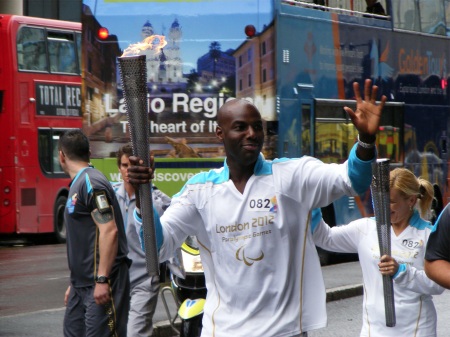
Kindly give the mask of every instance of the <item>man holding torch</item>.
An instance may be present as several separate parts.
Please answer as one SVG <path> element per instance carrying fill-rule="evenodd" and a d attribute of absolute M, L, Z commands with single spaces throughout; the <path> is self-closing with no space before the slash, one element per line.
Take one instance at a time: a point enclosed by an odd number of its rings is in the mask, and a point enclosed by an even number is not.
<path fill-rule="evenodd" d="M 173 197 L 171 205 L 161 218 L 161 244 L 158 248 L 160 262 L 169 259 L 188 235 L 195 235 L 198 240 L 208 291 L 204 311 L 202 336 L 306 336 L 307 331 L 325 327 L 327 323 L 326 310 L 326 294 L 319 260 L 309 227 L 309 215 L 311 209 L 325 206 L 341 196 L 362 194 L 369 188 L 372 175 L 371 165 L 376 157 L 375 141 L 383 106 L 387 98 L 383 96 L 379 105 L 375 104 L 378 88 L 366 79 L 363 99 L 360 93 L 359 84 L 355 83 L 356 110 L 345 108 L 359 133 L 358 142 L 351 151 L 348 160 L 342 164 L 325 164 L 314 158 L 265 160 L 260 153 L 263 145 L 264 134 L 262 118 L 257 108 L 246 100 L 236 99 L 226 103 L 219 109 L 216 135 L 223 143 L 227 157 L 222 168 L 201 173 L 190 179 L 179 193 Z M 152 175 L 152 169 L 143 165 L 139 157 L 130 157 L 129 179 L 132 184 L 147 184 Z M 139 203 L 137 199 L 136 221 L 140 222 Z"/>

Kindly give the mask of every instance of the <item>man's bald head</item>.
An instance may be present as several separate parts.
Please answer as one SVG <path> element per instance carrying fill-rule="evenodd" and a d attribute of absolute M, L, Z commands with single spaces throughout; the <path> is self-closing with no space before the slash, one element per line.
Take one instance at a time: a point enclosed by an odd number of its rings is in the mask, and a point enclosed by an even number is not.
<path fill-rule="evenodd" d="M 219 126 L 223 126 L 226 120 L 235 115 L 241 111 L 247 109 L 255 110 L 259 113 L 258 109 L 252 103 L 245 99 L 236 98 L 232 100 L 228 101 L 219 108 L 217 116 L 217 121 Z"/>
<path fill-rule="evenodd" d="M 223 144 L 227 158 L 227 163 L 229 167 L 233 167 L 234 174 L 252 174 L 254 166 L 260 154 L 264 140 L 264 129 L 261 115 L 256 106 L 244 99 L 233 99 L 222 105 L 218 112 L 217 118 L 218 124 L 216 128 L 216 135 Z"/>

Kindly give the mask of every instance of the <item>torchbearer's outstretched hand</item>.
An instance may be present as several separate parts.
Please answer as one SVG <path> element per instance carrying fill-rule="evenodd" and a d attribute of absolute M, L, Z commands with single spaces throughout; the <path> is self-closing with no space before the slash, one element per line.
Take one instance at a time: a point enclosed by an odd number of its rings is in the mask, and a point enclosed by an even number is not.
<path fill-rule="evenodd" d="M 364 100 L 361 95 L 359 84 L 356 82 L 353 83 L 353 87 L 356 101 L 356 110 L 354 111 L 348 107 L 344 107 L 344 109 L 348 114 L 359 133 L 361 141 L 369 143 L 375 140 L 375 137 L 378 130 L 382 113 L 382 110 L 387 99 L 383 94 L 379 105 L 376 104 L 376 100 L 378 89 L 377 85 L 372 85 L 372 81 L 366 78 L 364 86 Z"/>

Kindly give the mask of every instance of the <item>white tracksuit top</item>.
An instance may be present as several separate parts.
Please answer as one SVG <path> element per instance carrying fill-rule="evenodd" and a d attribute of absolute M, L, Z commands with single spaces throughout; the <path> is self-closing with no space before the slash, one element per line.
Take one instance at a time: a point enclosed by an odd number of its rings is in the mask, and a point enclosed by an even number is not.
<path fill-rule="evenodd" d="M 413 336 L 417 337 L 436 336 L 436 311 L 432 299 L 432 295 L 440 294 L 445 290 L 427 277 L 424 271 L 424 257 L 427 243 L 432 227 L 430 223 L 420 218 L 419 212 L 415 210 L 408 227 L 397 237 L 391 227 L 391 255 L 400 265 L 398 272 L 393 278 L 396 323 L 395 327 L 386 327 L 382 274 L 379 270 L 378 265 L 380 258 L 380 253 L 375 218 L 365 218 L 354 221 L 347 225 L 339 226 L 331 228 L 322 221 L 313 221 L 312 228 L 314 241 L 317 246 L 331 251 L 351 253 L 358 253 L 362 270 L 364 287 L 363 306 L 363 324 L 360 336 L 369 337 L 388 337 Z"/>
<path fill-rule="evenodd" d="M 371 182 L 371 161 L 362 161 L 356 157 L 356 144 L 350 153 L 349 160 L 343 164 L 325 164 L 311 157 L 303 157 L 299 159 L 278 159 L 270 162 L 260 156 L 256 164 L 253 175 L 247 183 L 243 195 L 238 191 L 229 177 L 229 171 L 225 161 L 224 167 L 199 174 L 190 179 L 179 193 L 173 197 L 171 205 L 161 218 L 164 240 L 160 252 L 160 261 L 168 260 L 188 235 L 196 235 L 200 245 L 200 252 L 208 290 L 204 312 L 202 336 L 213 337 L 272 337 L 292 336 L 326 326 L 326 294 L 318 255 L 313 241 L 308 219 L 311 209 L 328 205 L 334 200 L 344 195 L 356 195 L 366 191 Z"/>

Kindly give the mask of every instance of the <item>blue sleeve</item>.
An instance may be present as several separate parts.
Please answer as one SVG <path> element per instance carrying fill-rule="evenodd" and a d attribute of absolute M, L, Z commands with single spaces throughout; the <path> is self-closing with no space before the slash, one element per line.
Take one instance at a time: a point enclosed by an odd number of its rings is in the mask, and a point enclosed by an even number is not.
<path fill-rule="evenodd" d="M 156 234 L 157 248 L 158 253 L 163 243 L 163 235 L 162 226 L 160 221 L 160 217 L 158 213 L 154 207 L 153 214 L 154 212 L 154 223 Z"/>
<path fill-rule="evenodd" d="M 400 262 L 399 267 L 395 275 L 392 276 L 392 278 L 394 278 L 398 277 L 399 274 L 406 271 L 406 264 L 402 263 L 401 264 Z"/>
<path fill-rule="evenodd" d="M 156 235 L 157 251 L 159 252 L 164 240 L 163 235 L 162 226 L 161 224 L 159 215 L 155 208 L 153 206 L 154 223 Z M 144 237 L 144 232 L 142 224 L 142 220 L 140 216 L 135 209 L 134 212 L 134 216 L 136 224 L 136 229 L 137 229 L 140 242 L 142 250 L 145 252 Z"/>
<path fill-rule="evenodd" d="M 358 158 L 356 154 L 357 143 L 356 142 L 351 151 L 348 160 L 348 173 L 353 189 L 360 195 L 367 191 L 370 186 L 372 178 L 372 163 L 376 161 L 377 154 L 373 159 L 369 161 L 364 161 Z"/>
<path fill-rule="evenodd" d="M 322 218 L 322 213 L 320 208 L 317 208 L 312 210 L 311 219 L 311 233 L 314 233 L 315 230 Z"/>

